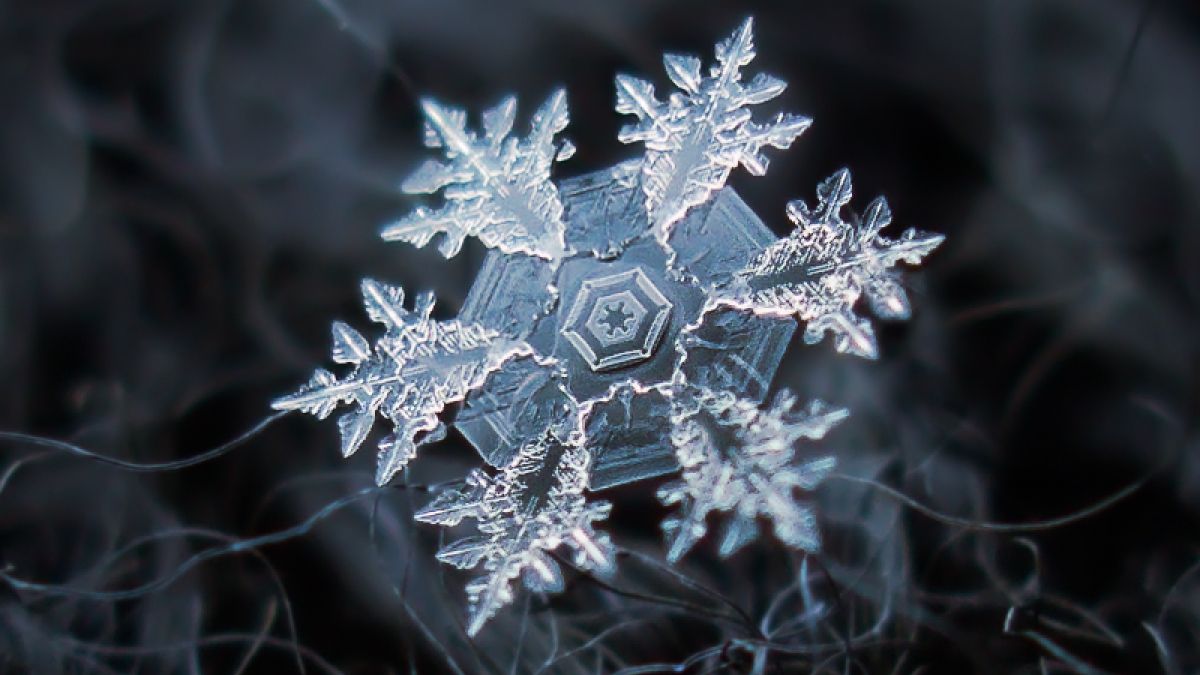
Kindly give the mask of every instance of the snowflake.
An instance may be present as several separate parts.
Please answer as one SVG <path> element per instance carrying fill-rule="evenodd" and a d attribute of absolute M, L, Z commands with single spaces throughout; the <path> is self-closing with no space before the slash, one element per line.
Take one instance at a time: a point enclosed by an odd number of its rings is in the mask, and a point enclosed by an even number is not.
<path fill-rule="evenodd" d="M 660 500 L 681 509 L 662 524 L 669 540 L 668 559 L 676 562 L 704 536 L 710 512 L 731 514 L 718 551 L 726 557 L 758 535 L 758 518 L 770 519 L 775 536 L 786 545 L 814 552 L 821 548 L 815 510 L 796 493 L 813 491 L 836 464 L 820 441 L 848 412 L 817 401 L 801 407 L 787 391 L 761 407 L 799 319 L 811 344 L 831 330 L 839 350 L 874 357 L 876 348 L 871 326 L 852 312 L 861 295 L 882 318 L 907 318 L 908 301 L 893 268 L 898 262 L 919 263 L 942 239 L 909 230 L 896 242 L 878 234 L 891 220 L 885 201 L 873 202 L 860 222 L 843 220 L 841 210 L 851 197 L 849 173 L 842 171 L 821 185 L 815 210 L 793 201 L 787 211 L 797 230 L 778 240 L 725 182 L 739 164 L 756 176 L 766 172 L 765 147 L 785 148 L 811 124 L 808 118 L 782 113 L 766 124 L 753 122 L 748 107 L 775 99 L 786 85 L 764 74 L 742 83 L 741 71 L 755 56 L 750 20 L 719 45 L 706 78 L 697 57 L 666 55 L 666 73 L 679 90 L 660 103 L 650 82 L 618 76 L 616 109 L 639 119 L 620 133 L 620 141 L 645 143 L 643 157 L 575 178 L 553 180 L 551 166 L 573 153 L 573 145 L 555 138 L 568 124 L 565 93 L 557 91 L 533 114 L 528 138 L 511 137 L 517 106 L 511 97 L 483 114 L 479 132 L 469 130 L 465 112 L 424 100 L 425 143 L 445 156 L 422 165 L 402 186 L 406 193 L 442 193 L 440 209 L 422 207 L 383 230 L 383 238 L 424 246 L 438 238 L 441 254 L 452 257 L 472 235 L 490 249 L 457 320 L 434 321 L 431 296 L 423 295 L 406 311 L 401 290 L 371 281 L 362 284 L 367 313 L 387 329 L 373 346 L 346 324 L 334 323 L 334 361 L 355 366 L 343 380 L 324 370 L 274 407 L 326 416 L 343 404 L 355 406 L 339 420 L 344 455 L 356 451 L 380 414 L 395 428 L 381 440 L 377 480 L 383 485 L 410 462 L 419 447 L 446 435 L 440 413 L 461 402 L 452 423 L 492 469 L 475 469 L 460 487 L 443 492 L 416 515 L 419 521 L 450 528 L 472 519 L 477 531 L 440 549 L 439 560 L 463 569 L 483 569 L 467 586 L 472 636 L 515 597 L 517 579 L 533 591 L 550 592 L 562 588 L 558 549 L 569 549 L 576 567 L 603 575 L 614 571 L 613 545 L 594 525 L 606 519 L 610 505 L 589 498 L 593 491 L 673 473 L 681 477 L 658 490 Z"/>

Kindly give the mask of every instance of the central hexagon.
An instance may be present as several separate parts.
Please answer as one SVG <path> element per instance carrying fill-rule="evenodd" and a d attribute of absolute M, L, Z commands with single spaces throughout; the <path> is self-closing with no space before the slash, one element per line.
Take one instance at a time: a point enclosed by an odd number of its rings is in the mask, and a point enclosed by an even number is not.
<path fill-rule="evenodd" d="M 563 335 L 574 347 L 593 371 L 607 371 L 645 361 L 655 352 L 670 317 L 672 304 L 639 267 L 623 272 L 590 279 L 583 282 L 562 328 Z"/>
<path fill-rule="evenodd" d="M 670 381 L 678 369 L 688 382 L 762 402 L 797 324 L 793 319 L 764 317 L 734 310 L 704 312 L 705 297 L 777 239 L 728 186 L 674 224 L 668 249 L 657 241 L 646 219 L 640 181 L 641 161 L 636 160 L 560 182 L 570 255 L 558 262 L 490 250 L 459 315 L 461 320 L 480 323 L 508 337 L 527 341 L 539 355 L 553 357 L 561 369 L 552 373 L 531 359 L 517 360 L 491 376 L 485 387 L 473 393 L 455 419 L 455 426 L 493 467 L 510 462 L 531 429 L 563 406 L 561 386 L 579 404 L 591 408 L 585 427 L 593 452 L 589 469 L 589 489 L 598 490 L 675 471 L 680 468 L 664 422 L 670 414 L 670 402 L 659 392 L 636 393 L 622 385 L 631 381 L 649 387 Z M 690 278 L 671 273 L 671 265 L 688 272 Z"/>
<path fill-rule="evenodd" d="M 627 340 L 633 334 L 646 313 L 645 309 L 630 292 L 623 292 L 599 298 L 587 322 L 588 331 L 605 345 Z"/>

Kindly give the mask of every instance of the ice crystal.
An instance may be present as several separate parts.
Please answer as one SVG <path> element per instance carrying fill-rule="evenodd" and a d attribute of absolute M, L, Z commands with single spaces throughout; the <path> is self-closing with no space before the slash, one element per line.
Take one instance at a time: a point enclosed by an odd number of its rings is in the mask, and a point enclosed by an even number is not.
<path fill-rule="evenodd" d="M 606 519 L 611 505 L 606 502 L 588 502 L 583 493 L 587 485 L 589 453 L 577 443 L 562 442 L 554 433 L 546 433 L 525 443 L 508 465 L 493 475 L 474 469 L 463 487 L 444 492 L 415 516 L 422 522 L 451 527 L 468 518 L 477 520 L 479 534 L 459 539 L 443 547 L 437 554 L 438 560 L 462 569 L 474 568 L 482 562 L 485 573 L 467 585 L 470 614 L 467 633 L 474 635 L 498 610 L 513 601 L 513 585 L 520 576 L 528 589 L 550 593 L 563 589 L 562 570 L 550 553 L 563 546 L 572 549 L 574 566 L 607 575 L 614 569 L 614 554 L 608 536 L 594 531 L 592 523 Z"/>
<path fill-rule="evenodd" d="M 809 345 L 819 342 L 826 331 L 834 334 L 836 350 L 870 358 L 877 358 L 876 338 L 869 322 L 854 313 L 854 305 L 864 294 L 874 314 L 885 319 L 907 319 L 911 312 L 907 296 L 893 267 L 900 262 L 917 264 L 943 241 L 944 236 L 907 229 L 897 241 L 883 236 L 879 232 L 890 224 L 892 215 L 885 199 L 880 197 L 871 202 L 858 224 L 844 220 L 840 211 L 853 198 L 850 172 L 844 168 L 825 180 L 818 188 L 818 203 L 813 209 L 800 199 L 787 204 L 787 216 L 798 227 L 787 237 L 770 246 L 738 274 L 731 290 L 725 294 L 729 303 L 757 313 L 793 315 L 806 323 L 804 338 Z"/>
<path fill-rule="evenodd" d="M 618 112 L 636 115 L 639 121 L 622 129 L 617 139 L 624 143 L 643 142 L 647 148 L 642 168 L 642 188 L 646 212 L 661 241 L 667 241 L 671 227 L 692 208 L 706 202 L 713 192 L 723 187 L 733 168 L 740 164 L 754 175 L 764 175 L 769 161 L 761 152 L 765 145 L 785 150 L 811 123 L 810 118 L 783 113 L 767 124 L 753 123 L 747 106 L 771 101 L 783 92 L 787 83 L 775 77 L 760 73 L 747 83 L 741 82 L 741 69 L 755 58 L 751 18 L 746 20 L 734 34 L 716 46 L 715 63 L 704 78 L 700 59 L 692 55 L 665 54 L 663 63 L 670 79 L 680 90 L 661 103 L 655 96 L 654 86 L 648 81 L 620 74 L 616 79 Z"/>
<path fill-rule="evenodd" d="M 565 142 L 556 146 L 554 137 L 566 127 L 569 121 L 564 90 L 555 91 L 532 118 L 530 135 L 525 141 L 510 137 L 516 113 L 516 98 L 509 97 L 482 115 L 483 138 L 466 129 L 466 112 L 444 107 L 429 98 L 421 101 L 426 120 L 425 145 L 431 148 L 441 148 L 449 161 L 429 160 L 402 184 L 403 191 L 411 193 L 433 193 L 443 189 L 446 204 L 437 211 L 424 207 L 384 229 L 382 238 L 424 246 L 438 233 L 444 233 L 439 249 L 446 258 L 456 255 L 467 236 L 476 236 L 487 246 L 508 253 L 525 253 L 555 260 L 564 253 L 563 203 L 549 173 L 553 162 L 564 160 L 573 153 L 573 146 Z"/>
<path fill-rule="evenodd" d="M 382 442 L 377 479 L 382 485 L 407 464 L 420 446 L 444 436 L 440 413 L 461 401 L 452 423 L 491 468 L 473 470 L 461 486 L 441 493 L 416 515 L 420 521 L 451 528 L 473 520 L 477 533 L 453 541 L 437 554 L 445 564 L 483 572 L 467 585 L 472 635 L 515 598 L 517 578 L 536 591 L 555 591 L 563 586 L 558 549 L 565 548 L 580 569 L 608 574 L 615 560 L 608 537 L 593 526 L 608 516 L 608 503 L 588 500 L 592 492 L 673 472 L 680 477 L 659 490 L 659 499 L 680 509 L 664 523 L 671 561 L 677 561 L 703 537 L 713 511 L 730 514 L 718 551 L 727 557 L 756 536 L 758 519 L 770 520 L 778 541 L 815 553 L 821 545 L 815 510 L 799 493 L 813 491 L 837 462 L 819 442 L 848 412 L 816 401 L 801 409 L 787 391 L 761 406 L 799 318 L 811 343 L 834 331 L 839 350 L 873 357 L 877 349 L 869 325 L 852 311 L 864 294 L 878 316 L 904 319 L 910 310 L 893 266 L 920 262 L 942 239 L 910 230 L 895 242 L 879 234 L 891 219 L 885 201 L 874 201 L 860 221 L 840 214 L 851 195 L 849 173 L 840 172 L 820 186 L 816 208 L 794 201 L 787 210 L 797 229 L 786 239 L 777 239 L 724 181 L 739 163 L 756 176 L 766 171 L 765 147 L 786 148 L 811 122 L 806 118 L 782 113 L 766 124 L 752 122 L 749 107 L 777 98 L 785 83 L 764 74 L 743 83 L 740 72 L 755 56 L 750 20 L 716 47 L 716 62 L 704 77 L 697 56 L 666 55 L 667 74 L 680 91 L 659 102 L 650 83 L 623 75 L 617 78 L 617 110 L 639 118 L 620 133 L 620 141 L 645 143 L 644 157 L 581 176 L 553 181 L 550 166 L 570 155 L 571 145 L 554 140 L 567 125 L 566 97 L 560 89 L 534 114 L 528 138 L 511 137 L 517 103 L 510 98 L 483 114 L 481 133 L 467 131 L 465 112 L 424 100 L 426 146 L 442 149 L 446 157 L 423 164 L 403 185 L 405 192 L 443 193 L 445 204 L 434 211 L 424 206 L 383 230 L 383 238 L 424 246 L 440 235 L 440 251 L 449 258 L 473 235 L 490 249 L 457 320 L 432 320 L 432 297 L 421 295 L 412 311 L 404 309 L 402 290 L 367 280 L 363 286 L 368 314 L 388 329 L 372 346 L 353 328 L 335 322 L 333 359 L 356 367 L 342 380 L 320 369 L 306 387 L 274 404 L 324 417 L 343 404 L 355 406 L 339 420 L 344 455 L 352 454 L 367 436 L 377 413 L 396 427 Z"/>
<path fill-rule="evenodd" d="M 664 504 L 681 506 L 681 514 L 668 518 L 662 526 L 670 541 L 668 559 L 674 562 L 681 558 L 707 532 L 706 517 L 712 511 L 734 512 L 722 536 L 719 551 L 723 557 L 733 553 L 757 536 L 757 517 L 771 519 L 776 536 L 787 545 L 810 551 L 819 551 L 820 542 L 815 513 L 809 506 L 793 498 L 796 490 L 812 491 L 836 465 L 836 458 L 821 451 L 796 462 L 798 440 L 821 440 L 830 429 L 846 417 L 849 411 L 814 400 L 804 411 L 795 409 L 796 398 L 788 391 L 780 392 L 766 410 L 731 393 L 686 387 L 673 397 L 670 434 L 682 471 L 682 478 L 660 487 L 657 495 Z"/>
<path fill-rule="evenodd" d="M 445 434 L 437 415 L 449 404 L 463 400 L 469 392 L 480 387 L 488 376 L 513 359 L 533 354 L 529 345 L 502 337 L 495 331 L 476 324 L 431 319 L 434 300 L 429 293 L 418 294 L 413 311 L 404 308 L 404 289 L 367 279 L 362 282 L 363 301 L 369 317 L 387 328 L 372 347 L 358 331 L 343 322 L 334 322 L 332 358 L 337 363 L 355 365 L 353 371 L 341 380 L 325 369 L 318 369 L 307 384 L 294 394 L 277 399 L 272 406 L 278 410 L 301 410 L 323 419 L 342 404 L 353 403 L 356 408 L 338 418 L 343 457 L 354 454 L 370 432 L 377 413 L 390 420 L 395 430 L 380 441 L 376 481 L 382 486 L 407 465 L 421 444 L 438 440 Z"/>

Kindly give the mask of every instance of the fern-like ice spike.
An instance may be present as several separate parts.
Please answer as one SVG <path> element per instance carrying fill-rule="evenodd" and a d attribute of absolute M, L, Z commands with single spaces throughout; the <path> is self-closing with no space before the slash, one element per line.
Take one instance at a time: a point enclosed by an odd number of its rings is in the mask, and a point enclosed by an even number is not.
<path fill-rule="evenodd" d="M 797 458 L 797 443 L 802 440 L 818 441 L 849 412 L 817 401 L 798 411 L 794 395 L 782 391 L 766 409 L 735 394 L 685 386 L 673 395 L 670 437 L 683 472 L 681 479 L 662 486 L 657 495 L 664 504 L 681 506 L 681 512 L 662 523 L 669 542 L 668 560 L 676 562 L 707 533 L 706 518 L 710 512 L 733 512 L 720 542 L 720 554 L 725 558 L 756 537 L 758 515 L 772 520 L 775 535 L 787 545 L 812 552 L 820 549 L 820 538 L 813 509 L 795 497 L 796 490 L 811 491 L 831 472 L 837 462 L 833 456 L 808 450 L 803 458 Z"/>
<path fill-rule="evenodd" d="M 579 443 L 564 443 L 549 431 L 526 443 L 506 466 L 493 475 L 474 469 L 463 487 L 443 492 L 415 516 L 422 522 L 451 527 L 468 518 L 477 521 L 479 534 L 459 539 L 443 547 L 436 556 L 443 562 L 465 570 L 483 564 L 484 573 L 467 585 L 469 609 L 468 634 L 475 635 L 497 612 L 514 600 L 517 577 L 532 591 L 555 592 L 562 590 L 563 580 L 560 567 L 550 553 L 564 545 L 572 551 L 575 566 L 605 575 L 613 572 L 615 556 L 608 536 L 593 529 L 593 523 L 607 519 L 610 508 L 609 502 L 587 502 L 585 495 L 590 455 Z"/>
<path fill-rule="evenodd" d="M 800 199 L 787 204 L 787 216 L 797 227 L 788 237 L 781 239 L 760 253 L 737 275 L 731 287 L 722 291 L 718 304 L 732 305 L 764 315 L 794 315 L 806 324 L 804 339 L 809 345 L 819 342 L 827 331 L 834 335 L 836 350 L 872 359 L 877 357 L 876 337 L 869 321 L 854 314 L 854 305 L 864 294 L 874 314 L 885 319 L 907 319 L 912 311 L 895 266 L 900 262 L 917 265 L 944 240 L 944 236 L 908 229 L 895 241 L 879 234 L 893 219 L 885 198 L 873 200 L 858 223 L 846 222 L 840 211 L 853 198 L 850 171 L 842 169 L 819 185 L 817 207 L 811 208 Z"/>
<path fill-rule="evenodd" d="M 382 229 L 384 240 L 408 242 L 419 247 L 428 244 L 437 234 L 445 234 L 438 248 L 446 258 L 457 254 L 467 236 L 477 236 L 485 246 L 511 254 L 520 253 L 554 260 L 563 256 L 565 247 L 563 205 L 557 188 L 550 179 L 552 163 L 569 158 L 574 148 L 566 141 L 556 144 L 555 137 L 569 122 L 565 90 L 556 90 L 533 116 L 529 136 L 523 140 L 510 136 L 516 112 L 516 98 L 509 97 L 482 115 L 482 137 L 466 128 L 466 112 L 445 107 L 430 99 L 423 100 L 426 147 L 442 149 L 448 161 L 429 160 L 401 184 L 406 193 L 434 193 L 442 189 L 446 204 L 436 210 L 421 206 L 408 216 Z"/>
<path fill-rule="evenodd" d="M 395 430 L 380 441 L 376 481 L 383 486 L 412 459 L 420 445 L 440 439 L 445 433 L 438 416 L 446 406 L 462 400 L 472 391 L 482 386 L 489 375 L 514 359 L 533 355 L 532 347 L 523 342 L 506 339 L 493 330 L 456 320 L 441 321 L 430 318 L 434 302 L 431 293 L 418 294 L 413 311 L 404 308 L 404 289 L 365 278 L 361 287 L 368 317 L 386 327 L 386 333 L 372 345 L 355 329 L 341 322 L 333 323 L 333 361 L 355 367 L 344 379 L 324 369 L 318 369 L 308 383 L 293 394 L 276 399 L 271 406 L 278 410 L 300 410 L 323 419 L 345 403 L 355 407 L 338 419 L 343 456 L 353 455 L 370 433 L 377 413 L 390 421 Z"/>
<path fill-rule="evenodd" d="M 749 106 L 772 100 L 784 91 L 786 82 L 761 72 L 747 83 L 741 81 L 741 69 L 755 58 L 752 20 L 748 18 L 732 36 L 716 45 L 715 62 L 706 78 L 701 75 L 701 60 L 695 56 L 670 54 L 664 56 L 665 68 L 670 79 L 680 90 L 661 103 L 656 97 L 652 83 L 621 74 L 616 78 L 617 112 L 635 115 L 639 122 L 624 127 L 617 138 L 624 143 L 644 142 L 646 151 L 642 167 L 642 189 L 650 224 L 660 241 L 667 242 L 671 227 L 692 208 L 701 204 L 724 185 L 731 171 L 740 164 L 753 175 L 764 175 L 769 161 L 760 151 L 767 146 L 785 150 L 812 122 L 808 117 L 782 113 L 766 124 L 752 122 Z"/>

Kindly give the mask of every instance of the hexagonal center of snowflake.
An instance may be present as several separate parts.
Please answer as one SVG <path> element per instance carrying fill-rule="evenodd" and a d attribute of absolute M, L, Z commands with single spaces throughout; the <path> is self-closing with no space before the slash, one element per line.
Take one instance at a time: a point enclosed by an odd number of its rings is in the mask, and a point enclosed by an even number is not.
<path fill-rule="evenodd" d="M 625 290 L 618 293 L 602 297 L 596 300 L 586 325 L 589 332 L 603 344 L 609 344 L 629 340 L 646 314 L 646 310 L 633 294 Z"/>
<path fill-rule="evenodd" d="M 510 338 L 525 340 L 542 356 L 554 357 L 565 374 L 567 395 L 591 409 L 586 433 L 594 444 L 589 480 L 590 489 L 601 489 L 678 470 L 675 448 L 662 427 L 671 405 L 661 394 L 622 391 L 607 399 L 612 388 L 631 381 L 647 388 L 670 382 L 678 362 L 688 382 L 761 401 L 797 325 L 792 318 L 774 318 L 733 310 L 712 312 L 699 322 L 710 285 L 723 282 L 778 239 L 729 188 L 720 191 L 705 205 L 694 209 L 673 227 L 670 242 L 678 267 L 686 269 L 696 282 L 673 276 L 667 266 L 668 251 L 644 231 L 645 221 L 639 215 L 645 197 L 637 188 L 639 161 L 565 180 L 559 186 L 566 208 L 568 245 L 577 253 L 553 264 L 534 256 L 490 252 L 462 309 L 460 320 L 483 324 Z M 534 360 L 517 360 L 491 376 L 485 388 L 473 393 L 454 424 L 492 466 L 505 466 L 558 401 L 560 388 Z"/>
<path fill-rule="evenodd" d="M 647 360 L 654 352 L 669 321 L 672 305 L 640 268 L 585 280 L 563 327 L 563 334 L 594 371 L 610 370 Z"/>

